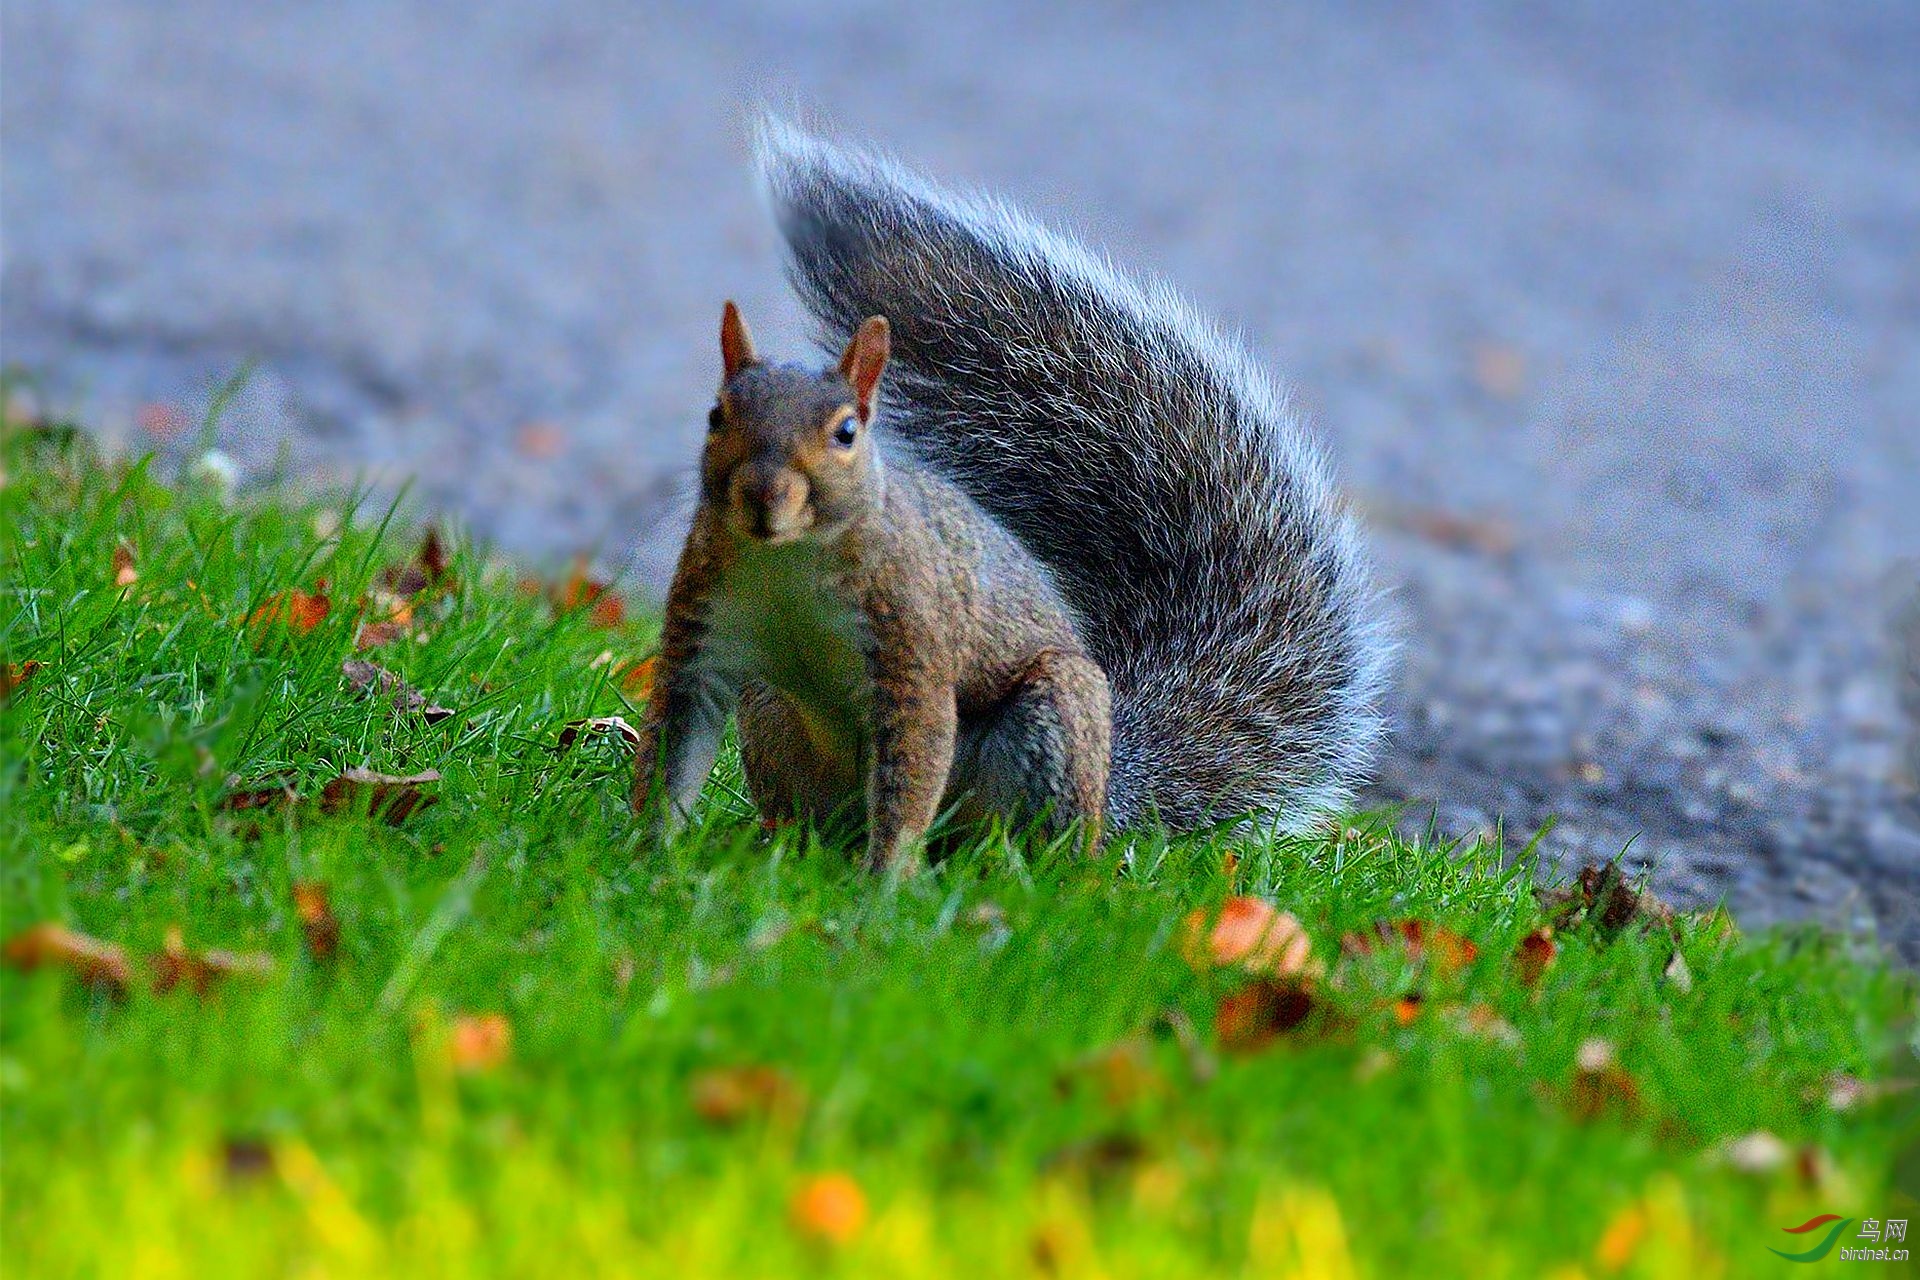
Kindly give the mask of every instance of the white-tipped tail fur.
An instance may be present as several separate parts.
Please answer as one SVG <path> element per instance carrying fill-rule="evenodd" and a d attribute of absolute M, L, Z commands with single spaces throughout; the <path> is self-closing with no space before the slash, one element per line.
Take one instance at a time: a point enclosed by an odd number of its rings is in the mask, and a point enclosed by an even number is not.
<path fill-rule="evenodd" d="M 1079 618 L 1088 648 L 1108 673 L 1115 702 L 1110 814 L 1120 824 L 1156 817 L 1179 830 L 1255 812 L 1284 830 L 1300 830 L 1347 797 L 1367 766 L 1383 729 L 1378 706 L 1390 650 L 1354 527 L 1333 490 L 1325 463 L 1255 363 L 1166 287 L 1131 281 L 1072 240 L 1039 227 L 1001 201 L 951 193 L 876 155 L 835 145 L 769 117 L 758 129 L 759 172 L 791 255 L 791 278 L 834 350 L 866 315 L 885 315 L 893 326 L 893 360 L 883 394 L 885 431 L 960 486 L 1049 566 Z"/>

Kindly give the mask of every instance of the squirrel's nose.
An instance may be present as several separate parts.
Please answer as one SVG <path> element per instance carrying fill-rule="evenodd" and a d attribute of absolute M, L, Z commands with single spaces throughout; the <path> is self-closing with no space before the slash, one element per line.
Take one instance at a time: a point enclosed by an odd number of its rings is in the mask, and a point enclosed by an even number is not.
<path fill-rule="evenodd" d="M 805 479 L 789 468 L 771 469 L 747 466 L 737 473 L 733 484 L 735 505 L 749 531 L 756 537 L 768 538 L 789 530 L 804 506 L 806 495 Z"/>

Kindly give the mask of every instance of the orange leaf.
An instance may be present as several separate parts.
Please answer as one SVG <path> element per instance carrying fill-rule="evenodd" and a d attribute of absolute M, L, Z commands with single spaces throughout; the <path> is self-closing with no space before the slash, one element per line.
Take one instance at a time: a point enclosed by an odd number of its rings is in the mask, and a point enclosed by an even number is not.
<path fill-rule="evenodd" d="M 1280 1034 L 1298 1029 L 1314 1011 L 1316 1001 L 1304 983 L 1261 980 L 1229 994 L 1220 1001 L 1216 1013 L 1216 1032 L 1222 1048 L 1229 1052 L 1242 1054 L 1256 1052 L 1269 1046 Z"/>
<path fill-rule="evenodd" d="M 6 962 L 26 972 L 48 965 L 63 967 L 87 984 L 104 988 L 117 995 L 124 995 L 130 986 L 130 968 L 126 953 L 120 946 L 47 922 L 32 927 L 8 940 L 0 951 Z"/>
<path fill-rule="evenodd" d="M 133 550 L 129 544 L 123 541 L 115 546 L 112 555 L 113 580 L 116 586 L 124 587 L 133 585 L 138 581 L 139 575 L 135 566 Z"/>
<path fill-rule="evenodd" d="M 322 964 L 331 963 L 336 956 L 341 928 L 340 922 L 331 909 L 328 886 L 323 882 L 303 881 L 292 884 L 292 895 L 295 911 L 300 922 L 308 951 L 314 960 Z"/>
<path fill-rule="evenodd" d="M 33 659 L 17 664 L 10 663 L 0 666 L 0 702 L 11 701 L 17 692 L 24 687 L 43 664 Z"/>
<path fill-rule="evenodd" d="M 271 977 L 275 967 L 273 957 L 260 952 L 238 952 L 211 950 L 196 954 L 186 949 L 180 929 L 176 926 L 168 930 L 161 953 L 153 958 L 153 990 L 158 994 L 165 994 L 183 981 L 190 985 L 197 995 L 205 996 L 217 980 L 234 975 L 256 978 Z"/>
<path fill-rule="evenodd" d="M 1557 947 L 1551 926 L 1543 925 L 1526 935 L 1519 944 L 1512 959 L 1512 965 L 1516 980 L 1522 985 L 1530 988 L 1538 985 L 1556 954 Z"/>
<path fill-rule="evenodd" d="M 611 590 L 606 583 L 587 577 L 585 558 L 576 561 L 568 577 L 554 595 L 553 602 L 557 609 L 564 612 L 590 606 L 589 621 L 595 627 L 609 629 L 620 626 L 624 620 L 624 604 L 620 596 Z"/>
<path fill-rule="evenodd" d="M 1472 963 L 1478 956 L 1477 946 L 1459 934 L 1440 926 L 1417 919 L 1404 919 L 1396 921 L 1380 921 L 1368 928 L 1344 935 L 1341 944 L 1343 952 L 1363 955 L 1372 954 L 1386 947 L 1396 946 L 1404 949 L 1411 960 L 1426 959 L 1433 969 L 1443 973 L 1454 972 Z"/>
<path fill-rule="evenodd" d="M 456 1069 L 463 1072 L 476 1073 L 490 1071 L 504 1064 L 511 1057 L 512 1029 L 504 1015 L 496 1013 L 459 1016 L 452 1025 L 448 1043 L 449 1058 Z"/>
<path fill-rule="evenodd" d="M 1629 1204 L 1613 1218 L 1603 1232 L 1595 1251 L 1596 1262 L 1609 1271 L 1620 1271 L 1632 1261 L 1647 1231 L 1648 1221 L 1646 1211 L 1638 1204 Z"/>
<path fill-rule="evenodd" d="M 789 1205 L 790 1219 L 796 1231 L 804 1237 L 823 1243 L 840 1246 L 851 1243 L 863 1230 L 868 1214 L 866 1198 L 858 1183 L 844 1172 L 815 1175 L 803 1182 L 794 1193 Z"/>
<path fill-rule="evenodd" d="M 1216 918 L 1199 908 L 1186 917 L 1182 951 L 1189 964 L 1198 969 L 1237 966 L 1251 973 L 1283 976 L 1304 974 L 1311 969 L 1311 939 L 1297 919 L 1258 898 L 1236 897 L 1226 900 Z"/>
<path fill-rule="evenodd" d="M 322 592 L 308 593 L 295 588 L 276 594 L 256 609 L 250 620 L 251 625 L 260 626 L 282 623 L 294 634 L 306 634 L 315 629 L 328 615 L 331 609 L 330 599 Z"/>
<path fill-rule="evenodd" d="M 785 1073 L 776 1068 L 763 1066 L 712 1069 L 700 1072 L 690 1081 L 689 1092 L 694 1111 L 704 1120 L 715 1125 L 730 1126 L 751 1118 L 771 1116 L 793 1118 L 804 1104 L 804 1094 Z"/>

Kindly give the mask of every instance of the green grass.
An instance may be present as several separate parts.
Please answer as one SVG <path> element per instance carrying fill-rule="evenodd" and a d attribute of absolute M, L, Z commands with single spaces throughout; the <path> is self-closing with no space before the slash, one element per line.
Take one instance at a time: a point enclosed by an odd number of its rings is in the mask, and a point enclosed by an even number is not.
<path fill-rule="evenodd" d="M 0 660 L 42 664 L 0 713 L 0 935 L 56 920 L 147 955 L 177 926 L 190 946 L 269 952 L 273 977 L 120 999 L 54 971 L 0 973 L 1 1264 L 8 1275 L 1320 1275 L 1757 1274 L 1809 1238 L 1779 1232 L 1817 1213 L 1903 1217 L 1890 1170 L 1915 1133 L 1902 1099 L 1830 1109 L 1823 1081 L 1897 1073 L 1912 982 L 1815 933 L 1734 938 L 1697 919 L 1679 926 L 1691 990 L 1663 978 L 1674 945 L 1662 930 L 1568 931 L 1537 989 L 1518 982 L 1507 957 L 1543 917 L 1527 875 L 1490 850 L 1404 842 L 1368 819 L 1318 841 L 1139 840 L 1096 864 L 999 835 L 973 840 L 932 871 L 895 884 L 861 874 L 842 845 L 756 823 L 730 760 L 709 787 L 702 821 L 668 849 L 640 844 L 625 808 L 629 764 L 611 735 L 554 751 L 567 721 L 635 711 L 596 657 L 644 654 L 645 624 L 607 630 L 517 588 L 518 571 L 456 545 L 453 588 L 418 604 L 419 634 L 368 654 L 457 714 L 431 725 L 345 690 L 356 603 L 417 541 L 364 507 L 173 481 L 155 462 L 104 463 L 58 432 L 11 430 L 0 453 Z M 1217 1002 L 1245 979 L 1191 969 L 1180 956 L 1181 919 L 1237 893 L 1260 895 L 1299 916 L 1330 963 L 1345 931 L 1410 916 L 1458 930 L 1480 959 L 1450 976 L 1403 962 L 1335 963 L 1315 994 L 1323 1014 L 1261 1053 L 1222 1053 L 1213 1032 Z M 229 782 L 292 772 L 305 798 L 348 767 L 442 771 L 438 803 L 396 826 L 315 806 L 223 812 Z M 789 1198 L 804 1178 L 829 1170 L 858 1180 L 871 1214 L 850 1244 L 808 1241 L 789 1222 Z M 787 1100 L 729 1128 L 701 1119 L 689 1097 L 697 1073 L 750 1065 L 784 1072 Z M 1579 1046 L 1597 1036 L 1614 1044 L 1638 1102 L 1583 1120 L 1574 1104 Z M 491 1069 L 457 1070 L 447 1041 L 458 1018 L 503 1013 L 512 1049 Z M 331 964 L 309 956 L 290 895 L 296 881 L 326 882 L 342 932 Z M 325 582 L 334 610 L 311 634 L 246 623 L 275 593 Z M 1715 1144 L 1760 1129 L 1819 1156 L 1755 1175 L 1713 1158 Z M 1472 1004 L 1496 1010 L 1517 1035 L 1476 1034 L 1458 1014 Z M 1427 1010 L 1403 1026 L 1391 1002 L 1416 985 Z M 114 548 L 133 548 L 138 583 L 114 586 Z M 1194 1044 L 1166 1033 L 1168 1010 L 1192 1022 Z"/>

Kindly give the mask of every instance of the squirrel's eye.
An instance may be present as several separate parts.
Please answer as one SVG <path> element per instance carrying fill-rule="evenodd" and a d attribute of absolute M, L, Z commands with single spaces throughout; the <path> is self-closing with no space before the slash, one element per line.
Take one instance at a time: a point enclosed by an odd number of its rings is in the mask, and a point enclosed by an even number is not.
<path fill-rule="evenodd" d="M 834 443 L 841 448 L 851 448 L 857 438 L 858 424 L 855 416 L 849 415 L 841 419 L 833 433 L 832 438 Z"/>
<path fill-rule="evenodd" d="M 707 418 L 709 429 L 716 432 L 723 426 L 725 421 L 723 411 L 717 404 L 710 411 Z"/>

